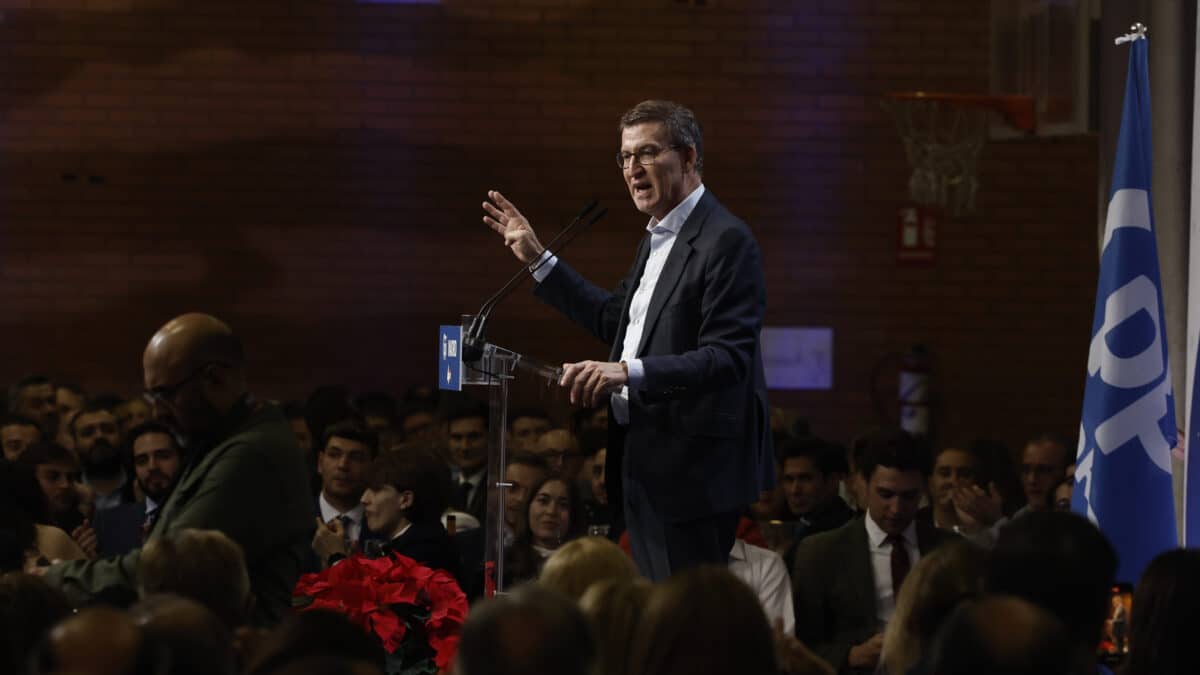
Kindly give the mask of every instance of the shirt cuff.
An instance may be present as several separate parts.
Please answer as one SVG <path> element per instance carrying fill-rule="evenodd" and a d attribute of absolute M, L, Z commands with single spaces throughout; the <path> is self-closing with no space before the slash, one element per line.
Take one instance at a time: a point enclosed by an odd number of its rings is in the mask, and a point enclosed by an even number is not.
<path fill-rule="evenodd" d="M 628 374 L 627 381 L 627 386 L 637 388 L 640 386 L 644 377 L 644 367 L 641 359 L 630 359 L 625 361 Z"/>
<path fill-rule="evenodd" d="M 544 250 L 540 257 L 529 266 L 529 270 L 537 283 L 542 283 L 552 271 L 557 262 L 557 256 L 553 255 L 549 250 Z"/>

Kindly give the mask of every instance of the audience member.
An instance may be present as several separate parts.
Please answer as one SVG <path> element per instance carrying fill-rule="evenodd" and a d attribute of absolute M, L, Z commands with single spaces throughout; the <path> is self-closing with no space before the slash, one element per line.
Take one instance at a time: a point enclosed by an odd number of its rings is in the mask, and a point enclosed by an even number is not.
<path fill-rule="evenodd" d="M 608 412 L 608 405 L 606 403 L 592 408 L 584 407 L 577 409 L 572 418 L 572 429 L 575 434 L 580 435 L 588 431 L 599 431 L 607 433 L 609 427 Z"/>
<path fill-rule="evenodd" d="M 27 664 L 35 648 L 46 633 L 58 622 L 70 616 L 71 610 L 62 594 L 37 577 L 18 573 L 0 574 L 0 673 L 18 674 L 27 672 Z"/>
<path fill-rule="evenodd" d="M 384 541 L 379 553 L 386 555 L 399 554 L 434 569 L 441 569 L 459 578 L 459 556 L 454 541 L 445 530 L 440 518 L 448 503 L 449 475 L 445 465 L 433 455 L 388 453 L 379 457 L 370 465 L 368 485 L 362 496 L 366 525 Z M 334 520 L 330 525 L 321 525 L 313 545 L 329 565 L 350 553 L 338 520 Z"/>
<path fill-rule="evenodd" d="M 27 448 L 19 461 L 32 469 L 45 499 L 47 523 L 72 533 L 85 524 L 85 512 L 90 506 L 82 498 L 89 493 L 82 489 L 80 467 L 75 453 L 55 443 L 39 442 Z"/>
<path fill-rule="evenodd" d="M 1087 519 L 1072 513 L 1035 511 L 1023 517 L 1015 519 L 1000 529 L 998 539 L 988 562 L 985 586 L 990 593 L 1012 595 L 1025 599 L 1045 609 L 1063 621 L 1077 663 L 1094 663 L 1096 647 L 1100 641 L 1117 564 L 1116 552 L 1102 533 Z"/>
<path fill-rule="evenodd" d="M 663 673 L 686 673 L 690 675 L 775 675 L 777 668 L 772 632 L 758 599 L 746 585 L 725 568 L 702 566 L 674 575 L 653 591 L 645 609 L 631 649 L 630 675 L 659 675 Z"/>
<path fill-rule="evenodd" d="M 32 375 L 20 379 L 10 387 L 8 397 L 10 412 L 32 420 L 37 423 L 42 432 L 43 439 L 52 439 L 57 437 L 59 422 L 55 389 L 51 379 L 40 375 Z"/>
<path fill-rule="evenodd" d="M 480 402 L 464 397 L 454 403 L 446 416 L 447 445 L 451 462 L 458 472 L 457 485 L 451 503 L 455 509 L 466 512 L 482 523 L 485 519 L 487 487 L 484 483 L 487 468 L 488 448 L 488 407 Z"/>
<path fill-rule="evenodd" d="M 883 640 L 881 629 L 892 619 L 896 597 L 912 565 L 954 535 L 914 520 L 924 488 L 926 454 L 919 441 L 904 431 L 876 431 L 855 441 L 861 451 L 858 468 L 865 487 L 866 514 L 837 529 L 809 537 L 797 549 L 792 577 L 797 611 L 797 637 L 841 672 L 872 672 L 877 666 Z"/>
<path fill-rule="evenodd" d="M 378 456 L 377 433 L 358 421 L 344 421 L 328 427 L 317 457 L 317 472 L 321 479 L 321 491 L 316 501 L 316 513 L 318 524 L 313 545 L 316 550 L 318 539 L 326 537 L 334 525 L 345 541 L 336 549 L 343 554 L 361 551 L 366 542 L 386 538 L 365 524 L 363 498 L 368 484 L 372 461 Z M 318 558 L 323 562 L 332 551 L 327 551 Z"/>
<path fill-rule="evenodd" d="M 582 452 L 587 459 L 579 477 L 581 485 L 586 481 L 587 490 L 585 491 L 584 508 L 589 532 L 593 528 L 600 528 L 596 533 L 605 536 L 612 534 L 610 530 L 613 520 L 608 498 L 606 481 L 607 475 L 607 448 L 608 438 L 607 431 L 589 430 L 580 435 L 580 444 Z"/>
<path fill-rule="evenodd" d="M 789 570 L 794 562 L 796 549 L 803 540 L 811 535 L 839 528 L 849 521 L 855 514 L 837 492 L 847 469 L 844 450 L 822 439 L 810 436 L 786 441 L 776 447 L 781 488 L 786 500 L 787 520 L 793 521 L 792 542 L 785 550 L 784 558 Z"/>
<path fill-rule="evenodd" d="M 194 599 L 172 594 L 156 594 L 147 596 L 131 607 L 129 614 L 146 639 L 167 653 L 169 659 L 171 675 L 234 675 L 238 672 L 232 632 L 209 608 Z"/>
<path fill-rule="evenodd" d="M 1009 596 L 997 596 L 967 602 L 954 611 L 944 624 L 934 641 L 929 672 L 933 675 L 1083 675 L 1089 671 L 1072 662 L 1070 646 L 1062 623 L 1050 613 L 1022 599 Z"/>
<path fill-rule="evenodd" d="M 181 453 L 168 428 L 155 422 L 149 422 L 133 428 L 128 432 L 126 444 L 132 457 L 135 482 L 142 495 L 142 499 L 96 513 L 94 527 L 97 535 L 99 555 L 104 557 L 122 555 L 142 545 L 169 496 L 182 467 Z"/>
<path fill-rule="evenodd" d="M 561 546 L 547 559 L 537 582 L 578 602 L 590 586 L 597 582 L 605 580 L 633 580 L 640 576 L 631 558 L 612 541 L 598 537 L 581 537 Z"/>
<path fill-rule="evenodd" d="M 596 645 L 586 620 L 576 605 L 564 596 L 531 583 L 476 606 L 465 623 L 457 657 L 455 675 L 591 675 L 595 663 Z"/>
<path fill-rule="evenodd" d="M 242 547 L 220 531 L 183 529 L 149 541 L 142 550 L 137 565 L 137 594 L 142 598 L 157 594 L 169 593 L 191 599 L 207 607 L 230 629 L 243 625 L 249 617 L 254 600 Z"/>
<path fill-rule="evenodd" d="M 154 416 L 171 430 L 190 457 L 175 490 L 149 534 L 150 539 L 193 528 L 220 530 L 239 544 L 245 554 L 252 589 L 256 597 L 255 622 L 277 622 L 290 607 L 292 591 L 310 546 L 313 525 L 304 469 L 291 431 L 278 407 L 258 403 L 248 393 L 245 375 L 246 362 L 241 342 L 224 323 L 208 315 L 190 314 L 171 320 L 152 337 L 143 356 L 145 384 L 154 402 Z M 132 592 L 140 548 L 124 556 L 52 566 L 45 574 L 52 584 L 60 586 L 77 607 L 109 589 L 115 592 Z"/>
<path fill-rule="evenodd" d="M 504 493 L 505 510 L 504 531 L 500 534 L 503 550 L 510 551 L 516 536 L 527 529 L 527 507 L 534 487 L 542 483 L 549 475 L 549 470 L 545 462 L 536 456 L 525 454 L 510 455 L 505 471 L 505 481 L 508 485 Z M 463 589 L 469 599 L 474 600 L 481 596 L 484 590 L 483 570 L 486 557 L 485 544 L 486 529 L 480 527 L 459 533 L 454 538 L 460 553 Z"/>
<path fill-rule="evenodd" d="M 1065 442 L 1055 436 L 1047 434 L 1038 437 L 1027 443 L 1023 451 L 1020 467 L 1020 472 L 1026 503 L 1013 517 L 1018 517 L 1033 511 L 1048 510 L 1051 506 L 1053 488 L 1065 477 L 1067 468 L 1072 462 L 1073 457 L 1070 453 Z"/>
<path fill-rule="evenodd" d="M 8 535 L 6 542 L 14 559 L 5 561 L 0 571 L 19 571 L 39 562 L 66 559 L 80 559 L 86 557 L 84 552 L 62 529 L 41 523 L 46 520 L 46 508 L 44 499 L 31 469 L 23 464 L 0 462 L 0 532 Z"/>
<path fill-rule="evenodd" d="M 531 406 L 525 406 L 511 410 L 508 416 L 508 448 L 514 452 L 532 452 L 536 450 L 536 445 L 541 436 L 551 429 L 552 424 L 549 415 L 544 409 Z"/>
<path fill-rule="evenodd" d="M 885 632 L 881 654 L 882 670 L 889 675 L 907 675 L 927 660 L 936 632 L 942 623 L 963 600 L 979 594 L 982 590 L 985 556 L 984 549 L 964 540 L 952 542 L 940 547 L 921 559 L 913 568 L 899 594 L 894 615 Z"/>
<path fill-rule="evenodd" d="M 509 586 L 536 578 L 548 557 L 563 544 L 576 538 L 584 532 L 584 526 L 581 499 L 574 483 L 552 475 L 531 489 L 530 497 L 525 506 L 524 513 L 528 527 L 516 536 L 505 570 Z"/>
<path fill-rule="evenodd" d="M 385 392 L 375 391 L 362 394 L 355 400 L 355 406 L 366 427 L 377 434 L 381 434 L 388 430 L 399 426 L 397 401 L 394 396 Z"/>
<path fill-rule="evenodd" d="M 135 501 L 132 483 L 129 479 L 121 453 L 121 435 L 116 415 L 101 402 L 88 402 L 68 422 L 74 449 L 80 461 L 83 481 L 94 493 L 94 509 L 98 512 Z"/>
<path fill-rule="evenodd" d="M 990 541 L 988 529 L 1003 519 L 1003 497 L 997 485 L 991 480 L 986 459 L 968 446 L 946 446 L 935 452 L 929 486 L 930 506 L 918 512 L 918 518 L 931 523 L 936 527 L 976 538 L 985 543 Z"/>
<path fill-rule="evenodd" d="M 303 456 L 315 458 L 313 438 L 309 424 L 304 415 L 303 404 L 294 401 L 290 401 L 283 404 L 282 409 L 295 436 L 297 444 Z"/>
<path fill-rule="evenodd" d="M 729 570 L 749 587 L 757 596 L 770 623 L 781 622 L 783 632 L 790 635 L 795 632 L 795 614 L 791 580 L 786 566 L 780 554 L 768 549 L 748 543 L 741 539 L 735 539 L 729 558 Z"/>
<path fill-rule="evenodd" d="M 579 605 L 591 628 L 597 647 L 596 675 L 627 675 L 630 671 L 630 651 L 640 627 L 640 619 L 654 589 L 652 584 L 640 577 L 628 579 L 610 578 L 598 581 L 590 586 L 579 600 Z"/>
<path fill-rule="evenodd" d="M 280 672 L 289 665 L 313 657 L 323 656 L 336 657 L 354 663 L 364 663 L 382 669 L 385 662 L 385 653 L 379 641 L 375 636 L 367 634 L 341 614 L 323 610 L 310 610 L 288 616 L 282 623 L 266 636 L 243 670 L 244 675 L 269 675 Z"/>
<path fill-rule="evenodd" d="M 92 607 L 65 619 L 52 628 L 37 653 L 37 674 L 70 673 L 74 675 L 135 675 L 164 672 L 171 666 L 168 655 L 155 644 L 146 639 L 127 613 L 108 607 Z"/>
<path fill-rule="evenodd" d="M 125 400 L 115 409 L 122 436 L 126 437 L 132 429 L 152 421 L 152 411 L 149 405 L 142 396 L 135 396 Z"/>
<path fill-rule="evenodd" d="M 42 440 L 42 435 L 37 423 L 30 419 L 14 413 L 10 413 L 0 420 L 0 446 L 2 450 L 4 459 L 11 462 L 16 462 L 27 447 Z"/>
<path fill-rule="evenodd" d="M 1067 512 L 1073 510 L 1071 505 L 1074 485 L 1073 477 L 1067 477 L 1058 483 L 1052 490 L 1052 510 Z"/>
<path fill-rule="evenodd" d="M 564 429 L 552 429 L 542 434 L 536 441 L 533 448 L 533 453 L 545 459 L 552 473 L 572 481 L 577 480 L 583 460 L 583 456 L 577 439 L 568 431 Z"/>
<path fill-rule="evenodd" d="M 1193 549 L 1179 549 L 1163 553 L 1155 557 L 1147 567 L 1136 589 L 1133 600 L 1129 655 L 1121 675 L 1183 675 L 1194 672 L 1196 655 L 1191 652 L 1191 642 L 1200 630 L 1200 551 Z"/>
<path fill-rule="evenodd" d="M 411 442 L 418 441 L 431 442 L 435 440 L 437 429 L 436 409 L 433 405 L 422 403 L 405 403 L 399 414 L 399 427 L 405 442 Z"/>
<path fill-rule="evenodd" d="M 304 415 L 314 443 L 324 438 L 326 430 L 329 426 L 358 417 L 350 401 L 350 391 L 343 385 L 323 385 L 318 387 L 309 395 L 304 404 Z"/>
<path fill-rule="evenodd" d="M 55 407 L 59 424 L 57 441 L 61 443 L 65 440 L 69 444 L 69 438 L 71 434 L 66 425 L 84 406 L 86 402 L 86 397 L 82 388 L 74 384 L 58 382 L 55 387 Z"/>

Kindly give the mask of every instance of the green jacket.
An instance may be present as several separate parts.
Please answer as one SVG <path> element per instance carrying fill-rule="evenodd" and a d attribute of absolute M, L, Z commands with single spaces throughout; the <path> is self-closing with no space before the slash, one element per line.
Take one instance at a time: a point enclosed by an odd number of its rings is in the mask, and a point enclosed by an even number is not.
<path fill-rule="evenodd" d="M 259 625 L 279 622 L 290 609 L 292 590 L 309 555 L 314 526 L 307 473 L 290 425 L 278 407 L 264 404 L 249 414 L 233 433 L 202 456 L 189 461 L 149 535 L 149 539 L 170 535 L 186 528 L 219 530 L 240 544 L 245 555 L 252 592 L 256 601 L 251 621 Z M 62 589 L 73 606 L 84 606 L 98 598 L 136 590 L 136 570 L 141 551 L 137 548 L 126 555 L 104 559 L 67 561 L 50 567 L 44 578 Z"/>

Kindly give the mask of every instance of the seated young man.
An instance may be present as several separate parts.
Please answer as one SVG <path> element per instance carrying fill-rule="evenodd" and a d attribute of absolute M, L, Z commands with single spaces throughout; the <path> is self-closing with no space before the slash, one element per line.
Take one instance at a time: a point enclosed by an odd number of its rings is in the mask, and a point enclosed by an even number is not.
<path fill-rule="evenodd" d="M 449 472 L 444 463 L 433 456 L 422 453 L 403 455 L 399 453 L 385 453 L 372 462 L 369 473 L 370 481 L 362 496 L 365 517 L 368 528 L 382 536 L 383 542 L 378 551 L 385 555 L 394 553 L 408 557 L 425 566 L 446 571 L 459 578 L 459 558 L 455 543 L 441 523 L 441 515 L 448 505 Z M 340 521 L 335 520 L 318 528 L 313 547 L 327 564 L 334 564 L 350 552 Z"/>

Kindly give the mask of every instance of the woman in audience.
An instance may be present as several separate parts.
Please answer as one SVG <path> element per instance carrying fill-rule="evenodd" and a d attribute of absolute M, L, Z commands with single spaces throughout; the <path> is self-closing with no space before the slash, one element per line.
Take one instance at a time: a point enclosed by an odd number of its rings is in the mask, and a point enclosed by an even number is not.
<path fill-rule="evenodd" d="M 943 545 L 920 559 L 906 578 L 897 599 L 895 613 L 886 630 L 880 659 L 882 666 L 880 670 L 888 675 L 907 675 L 924 660 L 941 623 L 962 600 L 981 592 L 985 553 L 972 543 L 962 540 Z"/>
<path fill-rule="evenodd" d="M 630 669 L 630 647 L 634 642 L 644 610 L 654 587 L 647 580 L 636 578 L 606 578 L 593 583 L 579 599 L 579 604 L 592 629 L 597 647 L 596 675 L 626 675 Z"/>
<path fill-rule="evenodd" d="M 507 569 L 508 586 L 537 578 L 548 557 L 562 545 L 580 536 L 585 526 L 581 498 L 575 482 L 551 476 L 534 485 L 524 511 L 528 527 L 518 535 L 509 554 Z"/>
<path fill-rule="evenodd" d="M 595 582 L 606 580 L 633 580 L 639 576 L 633 561 L 612 541 L 599 537 L 585 537 L 569 542 L 558 549 L 547 559 L 539 577 L 540 584 L 578 601 Z"/>
<path fill-rule="evenodd" d="M 48 563 L 55 560 L 81 559 L 87 557 L 82 549 L 62 530 L 56 527 L 38 524 L 47 520 L 45 501 L 32 469 L 24 464 L 0 461 L 0 531 L 3 535 L 4 548 L 9 551 L 4 562 L 4 571 Z M 21 554 L 21 567 L 13 568 L 19 550 Z"/>
<path fill-rule="evenodd" d="M 1191 650 L 1191 641 L 1200 629 L 1200 550 L 1177 549 L 1160 554 L 1148 565 L 1135 591 L 1132 608 L 1129 656 L 1122 675 L 1179 675 L 1197 672 L 1196 655 Z"/>
<path fill-rule="evenodd" d="M 668 673 L 686 673 L 690 675 L 774 675 L 778 672 L 772 631 L 758 598 L 746 585 L 724 567 L 698 567 L 675 575 L 652 592 L 632 646 L 628 673 L 632 675 L 662 675 Z"/>

